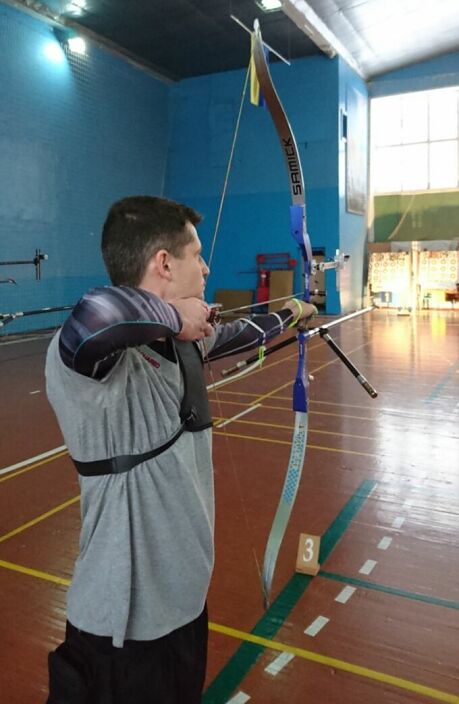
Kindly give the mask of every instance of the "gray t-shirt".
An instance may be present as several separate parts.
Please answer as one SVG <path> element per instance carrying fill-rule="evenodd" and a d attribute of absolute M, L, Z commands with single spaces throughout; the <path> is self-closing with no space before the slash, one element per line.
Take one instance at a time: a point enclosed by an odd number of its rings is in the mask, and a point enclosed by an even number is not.
<path fill-rule="evenodd" d="M 192 621 L 203 611 L 213 565 L 214 503 L 210 429 L 192 433 L 185 431 L 167 451 L 125 473 L 80 478 L 82 524 L 79 554 L 68 596 L 68 619 L 76 627 L 93 634 L 112 637 L 114 646 L 121 647 L 125 639 L 154 640 Z M 123 286 L 95 288 L 84 295 L 49 346 L 46 367 L 47 392 L 71 456 L 82 463 L 125 455 L 141 454 L 162 446 L 177 433 L 180 425 L 180 408 L 184 390 L 179 364 L 153 351 L 150 345 L 160 339 L 172 338 L 180 332 L 181 321 L 176 308 L 149 291 Z M 294 319 L 291 310 L 269 315 L 255 315 L 215 327 L 213 334 L 200 343 L 205 357 L 216 359 L 247 350 L 278 335 Z"/>
<path fill-rule="evenodd" d="M 200 614 L 204 606 L 213 566 L 214 497 L 211 452 L 211 429 L 193 433 L 184 432 L 173 446 L 158 456 L 122 474 L 80 478 L 82 524 L 79 555 L 68 595 L 68 619 L 76 627 L 93 634 L 112 637 L 114 646 L 122 647 L 124 639 L 145 640 L 156 639 L 190 622 Z M 147 348 L 130 348 L 124 351 L 107 376 L 99 381 L 78 373 L 64 365 L 60 355 L 57 334 L 49 346 L 46 365 L 47 394 L 58 418 L 71 457 L 82 462 L 128 454 L 142 453 L 165 443 L 178 430 L 180 403 L 184 391 L 179 365 Z"/>

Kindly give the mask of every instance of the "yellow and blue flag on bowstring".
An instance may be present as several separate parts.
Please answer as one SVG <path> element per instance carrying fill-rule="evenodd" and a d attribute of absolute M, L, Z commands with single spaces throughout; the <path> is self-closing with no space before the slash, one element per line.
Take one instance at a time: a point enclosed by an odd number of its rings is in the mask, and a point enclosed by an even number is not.
<path fill-rule="evenodd" d="M 254 57 L 253 54 L 254 40 L 254 36 L 252 33 L 251 42 L 251 50 L 250 73 L 250 100 L 253 105 L 261 107 L 265 107 L 265 100 L 261 92 L 257 75 Z M 263 50 L 265 53 L 266 60 L 268 63 L 268 52 L 267 48 L 263 45 Z"/>

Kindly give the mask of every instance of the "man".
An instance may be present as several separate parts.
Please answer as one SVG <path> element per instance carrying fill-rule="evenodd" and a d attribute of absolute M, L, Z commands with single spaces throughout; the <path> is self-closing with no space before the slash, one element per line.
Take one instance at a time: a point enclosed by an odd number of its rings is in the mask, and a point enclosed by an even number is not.
<path fill-rule="evenodd" d="M 66 640 L 49 658 L 50 684 L 49 704 L 199 704 L 205 676 L 207 645 L 206 597 L 213 565 L 214 498 L 211 453 L 211 417 L 202 368 L 203 355 L 213 359 L 254 347 L 314 313 L 313 306 L 294 300 L 277 314 L 261 315 L 213 327 L 209 321 L 210 307 L 203 301 L 207 269 L 196 228 L 201 218 L 193 209 L 166 199 L 142 196 L 126 198 L 112 205 L 103 228 L 102 252 L 113 286 L 95 289 L 84 295 L 50 345 L 46 365 L 47 391 L 71 456 L 80 475 L 82 523 L 79 554 L 68 596 Z"/>

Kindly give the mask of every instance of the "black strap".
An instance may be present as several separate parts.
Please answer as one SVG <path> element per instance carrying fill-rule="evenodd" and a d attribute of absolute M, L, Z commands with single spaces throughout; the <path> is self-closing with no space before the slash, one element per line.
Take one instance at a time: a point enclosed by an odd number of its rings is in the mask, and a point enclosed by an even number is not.
<path fill-rule="evenodd" d="M 172 342 L 174 347 L 176 356 L 182 373 L 184 392 L 180 410 L 180 417 L 186 424 L 186 431 L 197 432 L 212 427 L 213 423 L 203 371 L 203 359 L 198 344 L 194 342 L 185 342 L 174 339 Z"/>
<path fill-rule="evenodd" d="M 125 473 L 136 466 L 153 458 L 162 453 L 174 444 L 185 430 L 185 423 L 183 423 L 175 435 L 164 444 L 156 449 L 137 455 L 122 455 L 107 459 L 87 462 L 81 462 L 71 458 L 79 474 L 83 476 L 94 476 Z"/>

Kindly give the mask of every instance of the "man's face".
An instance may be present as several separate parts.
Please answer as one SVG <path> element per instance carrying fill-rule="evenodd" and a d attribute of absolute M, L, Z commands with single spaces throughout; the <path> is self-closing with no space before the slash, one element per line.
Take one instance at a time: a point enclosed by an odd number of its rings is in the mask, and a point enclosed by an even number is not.
<path fill-rule="evenodd" d="M 189 231 L 193 238 L 191 242 L 184 247 L 180 257 L 171 257 L 169 265 L 172 273 L 173 295 L 170 297 L 184 298 L 191 297 L 204 298 L 205 277 L 209 274 L 209 270 L 201 255 L 202 247 L 196 229 L 191 223 L 187 223 L 185 228 Z"/>

